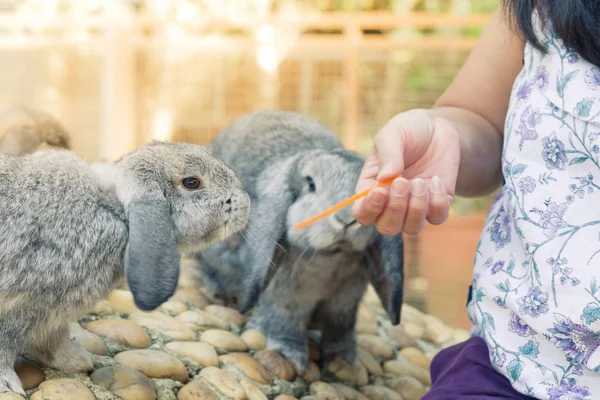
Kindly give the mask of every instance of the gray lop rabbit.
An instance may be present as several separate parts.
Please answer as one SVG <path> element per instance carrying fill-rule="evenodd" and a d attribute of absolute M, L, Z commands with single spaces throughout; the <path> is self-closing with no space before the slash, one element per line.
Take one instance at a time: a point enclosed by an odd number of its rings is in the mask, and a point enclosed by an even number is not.
<path fill-rule="evenodd" d="M 211 153 L 229 165 L 241 179 L 251 197 L 252 211 L 247 229 L 222 242 L 216 242 L 196 257 L 201 265 L 207 285 L 215 294 L 236 297 L 239 309 L 244 313 L 256 305 L 248 325 L 266 333 L 269 349 L 278 350 L 294 362 L 299 370 L 304 370 L 307 363 L 307 324 L 316 321 L 321 331 L 321 352 L 325 363 L 338 356 L 352 364 L 356 361 L 357 351 L 354 330 L 358 306 L 370 279 L 394 325 L 399 323 L 403 294 L 403 243 L 401 235 L 390 237 L 381 235 L 372 227 L 362 226 L 354 220 L 350 206 L 302 230 L 295 230 L 294 225 L 321 212 L 353 194 L 364 159 L 355 153 L 345 150 L 332 132 L 314 120 L 291 111 L 266 110 L 254 112 L 239 118 L 217 136 L 210 145 Z"/>
<path fill-rule="evenodd" d="M 16 355 L 27 353 L 44 365 L 67 372 L 86 371 L 92 368 L 89 354 L 68 339 L 68 323 L 80 313 L 90 308 L 125 278 L 138 308 L 146 311 L 155 309 L 172 295 L 177 285 L 181 253 L 200 251 L 214 241 L 223 239 L 242 228 L 247 222 L 250 211 L 249 198 L 240 181 L 229 167 L 212 157 L 204 147 L 189 144 L 152 142 L 113 162 L 89 165 L 69 150 L 46 150 L 20 156 L 0 155 L 0 297 L 0 392 L 12 391 L 23 394 L 20 382 L 13 369 Z"/>

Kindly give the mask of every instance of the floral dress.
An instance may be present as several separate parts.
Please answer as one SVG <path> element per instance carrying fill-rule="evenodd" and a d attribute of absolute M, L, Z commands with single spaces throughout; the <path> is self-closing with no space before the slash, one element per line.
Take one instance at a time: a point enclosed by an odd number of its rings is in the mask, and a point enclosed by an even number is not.
<path fill-rule="evenodd" d="M 491 362 L 497 370 L 508 378 L 516 390 L 539 399 L 600 399 L 600 84 L 600 69 L 569 50 L 551 30 L 543 30 L 534 13 L 535 27 L 546 52 L 540 52 L 529 44 L 525 45 L 524 66 L 514 84 L 505 126 L 502 161 L 504 185 L 489 213 L 475 256 L 472 289 L 467 311 L 473 323 L 472 334 L 483 338 L 488 345 Z"/>

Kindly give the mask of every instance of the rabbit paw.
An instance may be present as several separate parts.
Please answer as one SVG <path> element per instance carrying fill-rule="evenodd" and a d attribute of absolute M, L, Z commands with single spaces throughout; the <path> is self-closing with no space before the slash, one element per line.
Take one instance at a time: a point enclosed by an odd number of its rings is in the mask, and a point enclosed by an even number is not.
<path fill-rule="evenodd" d="M 13 392 L 25 397 L 26 395 L 19 378 L 13 369 L 6 367 L 2 367 L 0 370 L 0 393 L 7 392 Z"/>
<path fill-rule="evenodd" d="M 72 342 L 67 338 L 65 338 L 57 349 L 50 354 L 37 352 L 37 357 L 45 366 L 65 372 L 75 373 L 76 372 L 88 372 L 93 371 L 94 367 L 89 353 L 77 344 Z"/>
<path fill-rule="evenodd" d="M 334 341 L 323 339 L 321 346 L 321 350 L 322 358 L 325 363 L 331 361 L 337 357 L 339 357 L 351 365 L 354 365 L 358 357 L 358 352 L 356 340 L 354 334 L 350 334 L 339 340 Z"/>
<path fill-rule="evenodd" d="M 277 351 L 291 361 L 295 368 L 299 373 L 303 373 L 306 369 L 308 361 L 308 351 L 307 342 L 293 339 L 277 338 L 279 339 L 268 338 L 267 349 Z"/>

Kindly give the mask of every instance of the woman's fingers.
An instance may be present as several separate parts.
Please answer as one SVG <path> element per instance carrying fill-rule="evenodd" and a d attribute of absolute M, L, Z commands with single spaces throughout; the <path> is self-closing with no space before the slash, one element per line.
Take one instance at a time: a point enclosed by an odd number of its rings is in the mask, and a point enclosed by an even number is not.
<path fill-rule="evenodd" d="M 416 178 L 410 182 L 410 197 L 407 215 L 406 216 L 403 231 L 408 234 L 414 234 L 418 233 L 423 229 L 428 210 L 428 202 L 429 198 L 428 193 L 428 185 L 426 181 L 420 178 Z"/>
<path fill-rule="evenodd" d="M 370 225 L 374 224 L 379 216 L 385 209 L 388 198 L 388 190 L 385 188 L 380 188 L 378 187 L 369 192 L 367 196 L 357 201 L 354 206 L 354 216 L 359 223 L 363 225 Z"/>
<path fill-rule="evenodd" d="M 387 204 L 384 211 L 377 220 L 377 228 L 380 233 L 387 236 L 392 236 L 396 235 L 402 231 L 405 217 L 408 206 L 410 188 L 410 184 L 408 180 L 404 178 L 398 178 L 391 183 Z"/>
<path fill-rule="evenodd" d="M 446 221 L 449 215 L 450 199 L 445 185 L 439 176 L 435 176 L 429 180 L 418 178 L 409 181 L 404 178 L 398 178 L 387 188 L 377 188 L 370 192 L 366 197 L 355 202 L 353 209 L 356 220 L 363 225 L 370 225 L 375 224 L 378 231 L 382 234 L 388 236 L 394 236 L 401 232 L 408 234 L 417 234 L 424 228 L 426 221 L 434 225 L 440 224 Z"/>
<path fill-rule="evenodd" d="M 430 194 L 429 207 L 427 217 L 428 222 L 434 225 L 439 225 L 446 221 L 449 215 L 450 198 L 443 182 L 438 176 L 434 176 L 431 180 L 430 185 Z"/>

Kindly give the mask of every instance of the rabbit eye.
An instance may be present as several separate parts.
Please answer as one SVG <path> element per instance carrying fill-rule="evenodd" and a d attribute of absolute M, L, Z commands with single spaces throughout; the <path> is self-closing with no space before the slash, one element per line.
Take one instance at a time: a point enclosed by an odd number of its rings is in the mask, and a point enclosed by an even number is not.
<path fill-rule="evenodd" d="M 308 176 L 305 178 L 308 184 L 309 190 L 310 192 L 314 192 L 316 189 L 315 184 L 312 178 L 313 177 Z"/>
<path fill-rule="evenodd" d="M 202 185 L 202 183 L 200 179 L 195 178 L 191 177 L 187 177 L 182 180 L 182 183 L 185 188 L 193 190 L 195 189 L 199 189 Z"/>

